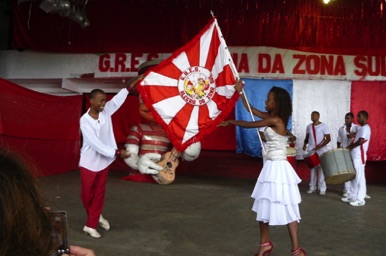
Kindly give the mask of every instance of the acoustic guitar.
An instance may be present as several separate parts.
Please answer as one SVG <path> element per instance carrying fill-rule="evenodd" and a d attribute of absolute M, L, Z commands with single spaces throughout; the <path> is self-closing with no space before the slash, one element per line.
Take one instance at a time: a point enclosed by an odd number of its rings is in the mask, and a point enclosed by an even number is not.
<path fill-rule="evenodd" d="M 180 153 L 174 146 L 171 151 L 167 152 L 163 155 L 162 156 L 160 160 L 160 161 L 156 163 L 162 167 L 163 167 L 163 170 L 159 171 L 159 173 L 155 175 L 152 175 L 153 178 L 157 183 L 162 184 L 169 184 L 173 182 L 175 178 L 175 171 L 179 163 L 179 159 Z"/>

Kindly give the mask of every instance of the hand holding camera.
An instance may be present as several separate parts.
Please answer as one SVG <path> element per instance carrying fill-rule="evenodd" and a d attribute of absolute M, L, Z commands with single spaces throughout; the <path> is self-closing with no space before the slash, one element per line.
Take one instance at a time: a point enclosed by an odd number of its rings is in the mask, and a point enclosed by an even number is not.
<path fill-rule="evenodd" d="M 96 256 L 93 250 L 92 250 L 78 246 L 70 246 L 70 254 L 63 254 L 63 256 Z"/>
<path fill-rule="evenodd" d="M 69 246 L 67 238 L 67 215 L 65 211 L 50 211 L 49 213 L 52 226 L 53 226 L 53 232 L 52 236 L 59 241 L 59 245 L 57 249 L 50 255 L 54 256 L 95 256 L 95 254 L 92 250 L 78 246 Z"/>

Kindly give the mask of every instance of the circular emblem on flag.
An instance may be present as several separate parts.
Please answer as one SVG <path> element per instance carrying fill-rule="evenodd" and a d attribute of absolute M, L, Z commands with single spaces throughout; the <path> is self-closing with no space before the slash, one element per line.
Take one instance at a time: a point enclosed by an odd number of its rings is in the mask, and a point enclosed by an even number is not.
<path fill-rule="evenodd" d="M 178 86 L 179 94 L 185 102 L 190 104 L 199 106 L 204 105 L 214 97 L 215 91 L 215 81 L 210 71 L 203 67 L 197 66 L 193 66 L 183 71 L 178 81 Z"/>

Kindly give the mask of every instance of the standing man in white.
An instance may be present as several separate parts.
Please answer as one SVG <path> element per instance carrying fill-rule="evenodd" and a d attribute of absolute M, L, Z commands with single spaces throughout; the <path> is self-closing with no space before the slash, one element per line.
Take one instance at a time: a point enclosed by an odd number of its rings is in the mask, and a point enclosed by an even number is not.
<path fill-rule="evenodd" d="M 303 149 L 305 152 L 308 148 L 308 151 L 316 151 L 317 155 L 320 156 L 325 152 L 326 152 L 330 149 L 328 145 L 331 140 L 330 129 L 327 124 L 323 123 L 319 121 L 320 113 L 314 110 L 311 114 L 311 119 L 312 123 L 308 124 L 306 130 L 306 136 L 304 142 Z M 311 176 L 309 185 L 310 187 L 307 193 L 314 193 L 319 189 L 320 195 L 325 195 L 327 188 L 323 171 L 321 166 L 319 166 L 310 170 Z"/>
<path fill-rule="evenodd" d="M 348 193 L 348 197 L 343 197 L 341 200 L 344 202 L 349 202 L 351 206 L 364 206 L 365 204 L 366 191 L 365 166 L 367 158 L 367 153 L 370 141 L 371 133 L 371 129 L 367 122 L 368 118 L 368 113 L 362 110 L 358 113 L 357 118 L 358 123 L 361 125 L 355 137 L 354 142 L 347 147 L 347 149 L 351 150 L 351 154 L 356 172 L 355 180 L 350 181 L 350 188 Z"/>
<path fill-rule="evenodd" d="M 343 126 L 339 128 L 338 132 L 337 141 L 337 148 L 347 148 L 353 141 L 357 132 L 358 132 L 359 126 L 354 123 L 353 124 L 354 115 L 352 112 L 348 112 L 345 116 L 345 122 Z M 347 196 L 348 194 L 350 182 L 348 181 L 344 183 L 344 192 L 343 196 Z"/>
<path fill-rule="evenodd" d="M 90 109 L 80 118 L 80 127 L 83 138 L 83 144 L 81 149 L 79 167 L 80 167 L 81 189 L 81 199 L 87 214 L 87 219 L 83 229 L 84 233 L 96 238 L 102 237 L 97 230 L 98 223 L 104 230 L 110 230 L 110 223 L 102 216 L 109 165 L 114 161 L 117 156 L 124 158 L 130 157 L 126 150 L 118 150 L 114 135 L 111 116 L 124 102 L 131 88 L 139 81 L 141 77 L 137 77 L 125 88 L 121 89 L 110 101 L 106 102 L 106 94 L 103 90 L 97 89 L 92 90 L 90 94 Z"/>

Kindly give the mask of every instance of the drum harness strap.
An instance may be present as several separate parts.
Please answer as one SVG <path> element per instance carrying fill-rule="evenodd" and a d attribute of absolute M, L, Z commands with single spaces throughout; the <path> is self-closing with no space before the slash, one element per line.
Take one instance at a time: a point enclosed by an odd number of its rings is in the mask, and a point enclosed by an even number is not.
<path fill-rule="evenodd" d="M 313 138 L 314 136 L 315 148 L 317 146 L 316 135 L 315 126 L 316 125 L 312 124 Z"/>
<path fill-rule="evenodd" d="M 317 145 L 316 136 L 315 126 L 316 125 L 312 124 L 312 130 L 315 144 L 315 148 L 324 142 L 325 138 L 323 138 L 323 140 L 318 144 Z"/>

